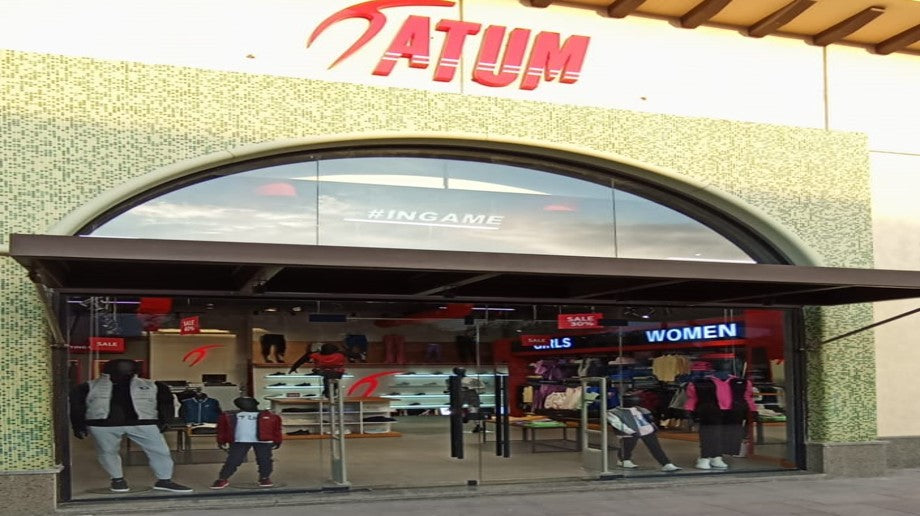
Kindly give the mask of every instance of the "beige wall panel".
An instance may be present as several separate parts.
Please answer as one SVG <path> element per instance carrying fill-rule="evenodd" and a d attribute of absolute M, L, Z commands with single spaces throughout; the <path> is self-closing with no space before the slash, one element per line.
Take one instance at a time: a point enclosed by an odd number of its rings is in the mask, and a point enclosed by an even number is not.
<path fill-rule="evenodd" d="M 843 46 L 832 46 L 827 48 L 828 56 L 828 104 L 830 129 L 868 133 L 870 150 L 920 154 L 920 103 L 917 98 L 920 81 L 920 57 L 915 55 L 895 54 L 884 56 L 870 54 L 863 49 Z"/>
<path fill-rule="evenodd" d="M 920 204 L 917 200 L 917 194 L 920 190 L 920 156 L 872 153 L 873 225 L 876 268 L 920 270 Z M 913 416 L 920 407 L 920 382 L 916 382 L 920 360 L 920 315 L 913 315 L 879 327 L 875 331 L 876 339 L 878 410 L 878 431 L 880 436 L 897 436 L 920 435 L 920 418 Z M 882 320 L 919 307 L 920 299 L 875 304 L 875 320 Z"/>
<path fill-rule="evenodd" d="M 367 30 L 369 21 L 356 16 L 331 23 L 308 48 L 306 42 L 323 20 L 360 1 L 218 0 L 162 0 L 137 8 L 133 3 L 93 0 L 72 4 L 49 0 L 0 4 L 0 48 L 44 53 L 370 85 L 507 98 L 806 127 L 824 127 L 822 50 L 795 39 L 771 37 L 759 39 L 745 37 L 734 31 L 702 27 L 694 30 L 678 29 L 666 21 L 633 16 L 623 19 L 609 18 L 592 9 L 563 5 L 538 10 L 516 1 L 470 0 L 452 5 L 382 8 L 386 21 L 381 30 L 352 55 L 332 66 Z M 543 80 L 535 90 L 521 90 L 520 79 L 505 87 L 486 87 L 471 80 L 484 31 L 490 24 L 531 30 L 530 44 L 540 31 L 558 32 L 563 39 L 576 34 L 591 37 L 580 80 L 571 84 Z M 388 76 L 372 74 L 409 15 L 429 18 L 429 65 L 410 68 L 407 58 L 399 58 Z M 446 36 L 434 26 L 442 20 L 460 20 L 481 25 L 479 33 L 466 36 L 458 71 L 449 83 L 432 79 Z"/>
<path fill-rule="evenodd" d="M 245 362 L 241 363 L 237 362 L 238 346 L 236 335 L 162 335 L 156 334 L 151 337 L 150 360 L 150 377 L 155 380 L 186 380 L 190 382 L 201 382 L 201 374 L 227 374 L 227 381 L 238 385 L 245 382 Z M 194 355 L 183 361 L 183 357 L 190 352 L 205 346 L 214 346 L 207 349 L 205 358 L 193 365 Z"/>

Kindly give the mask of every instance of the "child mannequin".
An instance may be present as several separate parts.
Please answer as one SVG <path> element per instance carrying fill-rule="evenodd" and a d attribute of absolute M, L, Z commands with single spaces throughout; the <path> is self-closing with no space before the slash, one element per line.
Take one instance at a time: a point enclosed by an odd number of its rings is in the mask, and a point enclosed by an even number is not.
<path fill-rule="evenodd" d="M 220 414 L 217 425 L 217 444 L 222 449 L 228 449 L 228 456 L 218 475 L 218 479 L 212 484 L 211 489 L 223 489 L 229 485 L 229 479 L 244 460 L 250 448 L 253 448 L 257 460 L 259 475 L 258 486 L 263 487 L 274 487 L 270 478 L 272 471 L 272 450 L 280 447 L 282 442 L 281 421 L 279 416 L 267 410 L 258 411 L 258 400 L 250 397 L 241 397 L 234 400 L 234 404 L 241 410 Z"/>
<path fill-rule="evenodd" d="M 624 468 L 637 468 L 638 466 L 630 460 L 635 447 L 640 439 L 644 442 L 655 459 L 662 465 L 661 472 L 673 472 L 682 469 L 673 464 L 662 449 L 657 436 L 657 429 L 652 420 L 651 413 L 646 409 L 638 406 L 638 399 L 634 396 L 626 395 L 623 399 L 623 406 L 607 410 L 607 421 L 618 433 L 624 436 L 621 440 L 621 447 L 618 453 L 618 465 Z"/>

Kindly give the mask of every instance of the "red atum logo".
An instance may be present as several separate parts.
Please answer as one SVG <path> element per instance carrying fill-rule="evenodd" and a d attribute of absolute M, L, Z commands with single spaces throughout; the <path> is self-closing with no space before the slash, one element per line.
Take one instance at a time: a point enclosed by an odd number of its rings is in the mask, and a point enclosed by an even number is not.
<path fill-rule="evenodd" d="M 502 25 L 491 25 L 459 20 L 443 19 L 433 24 L 429 17 L 410 15 L 405 20 L 374 69 L 372 73 L 379 76 L 388 76 L 400 60 L 405 60 L 409 68 L 427 69 L 432 62 L 431 55 L 432 30 L 444 33 L 443 42 L 434 64 L 433 81 L 448 82 L 453 80 L 460 65 L 460 60 L 467 41 L 478 35 L 478 53 L 470 75 L 472 80 L 488 87 L 505 87 L 520 79 L 519 88 L 523 90 L 533 90 L 543 81 L 557 80 L 564 84 L 574 83 L 579 79 L 590 40 L 587 36 L 573 35 L 563 40 L 558 32 L 541 31 L 531 38 L 532 30 L 524 28 L 509 28 Z M 316 27 L 308 39 L 307 47 L 311 46 L 324 31 L 339 21 L 361 17 L 369 22 L 367 29 L 329 68 L 333 68 L 359 50 L 377 35 L 388 22 L 383 9 L 414 6 L 452 7 L 456 2 L 444 0 L 373 0 L 348 7 L 329 16 Z"/>
<path fill-rule="evenodd" d="M 190 360 L 189 367 L 192 367 L 206 358 L 211 349 L 216 348 L 223 347 L 222 345 L 213 344 L 209 345 L 206 345 L 193 349 L 183 356 L 182 361 L 186 362 Z"/>

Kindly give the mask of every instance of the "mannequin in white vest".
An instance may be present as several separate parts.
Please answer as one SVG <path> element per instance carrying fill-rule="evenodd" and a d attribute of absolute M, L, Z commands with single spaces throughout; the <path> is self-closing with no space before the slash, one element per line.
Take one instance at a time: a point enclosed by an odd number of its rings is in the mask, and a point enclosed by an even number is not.
<path fill-rule="evenodd" d="M 193 490 L 171 481 L 174 465 L 169 449 L 161 432 L 165 430 L 167 419 L 174 414 L 173 396 L 166 384 L 139 377 L 137 363 L 129 359 L 114 359 L 105 364 L 101 375 L 97 378 L 79 385 L 72 392 L 70 398 L 70 415 L 74 436 L 82 440 L 87 434 L 93 437 L 99 462 L 111 478 L 110 491 L 115 492 L 129 492 L 130 488 L 124 478 L 120 452 L 122 439 L 126 437 L 141 447 L 147 456 L 149 464 L 157 479 L 153 487 L 157 490 L 185 493 Z"/>

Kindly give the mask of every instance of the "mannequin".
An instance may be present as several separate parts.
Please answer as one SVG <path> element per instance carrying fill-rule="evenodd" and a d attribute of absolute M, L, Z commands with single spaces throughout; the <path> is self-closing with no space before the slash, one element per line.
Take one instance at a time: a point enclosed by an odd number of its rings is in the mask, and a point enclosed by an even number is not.
<path fill-rule="evenodd" d="M 249 397 L 238 397 L 233 402 L 239 410 L 221 414 L 217 424 L 217 442 L 219 447 L 228 451 L 228 456 L 216 479 L 210 489 L 223 489 L 229 485 L 229 479 L 236 471 L 245 458 L 250 448 L 254 450 L 258 467 L 259 479 L 257 484 L 261 487 L 274 487 L 271 480 L 272 466 L 272 450 L 280 448 L 282 442 L 281 417 L 268 410 L 259 411 L 257 399 Z"/>
<path fill-rule="evenodd" d="M 639 467 L 630 459 L 639 440 L 641 439 L 655 459 L 661 464 L 661 472 L 673 472 L 683 469 L 673 464 L 662 449 L 657 436 L 657 428 L 654 423 L 651 413 L 646 409 L 638 406 L 639 400 L 638 396 L 626 394 L 623 398 L 623 406 L 607 410 L 607 422 L 622 436 L 617 463 L 621 467 L 631 469 Z"/>
<path fill-rule="evenodd" d="M 744 424 L 751 412 L 756 412 L 756 406 L 753 399 L 753 388 L 750 381 L 727 373 L 714 372 L 703 378 L 692 381 L 686 386 L 687 399 L 684 406 L 685 410 L 690 411 L 699 422 L 700 457 L 695 467 L 699 469 L 727 469 L 728 465 L 723 459 L 723 455 L 738 455 L 744 435 Z"/>
<path fill-rule="evenodd" d="M 72 392 L 70 398 L 70 415 L 74 436 L 79 439 L 92 435 L 96 448 L 98 460 L 111 478 L 110 491 L 115 492 L 129 492 L 130 488 L 124 478 L 120 450 L 123 437 L 127 437 L 140 446 L 147 456 L 151 468 L 157 479 L 153 489 L 183 493 L 192 492 L 190 488 L 171 481 L 174 464 L 165 440 L 161 434 L 166 428 L 166 421 L 174 414 L 173 395 L 165 384 L 137 377 L 137 363 L 128 359 L 115 359 L 106 363 L 99 378 L 78 385 Z"/>
<path fill-rule="evenodd" d="M 319 352 L 311 353 L 309 352 L 300 357 L 290 368 L 289 374 L 295 373 L 299 367 L 308 361 L 312 362 L 313 366 L 313 373 L 323 377 L 323 396 L 328 398 L 329 394 L 328 381 L 332 379 L 341 379 L 345 371 L 345 366 L 348 361 L 346 353 L 351 354 L 350 352 L 343 353 L 335 344 L 328 343 L 323 344 Z"/>

